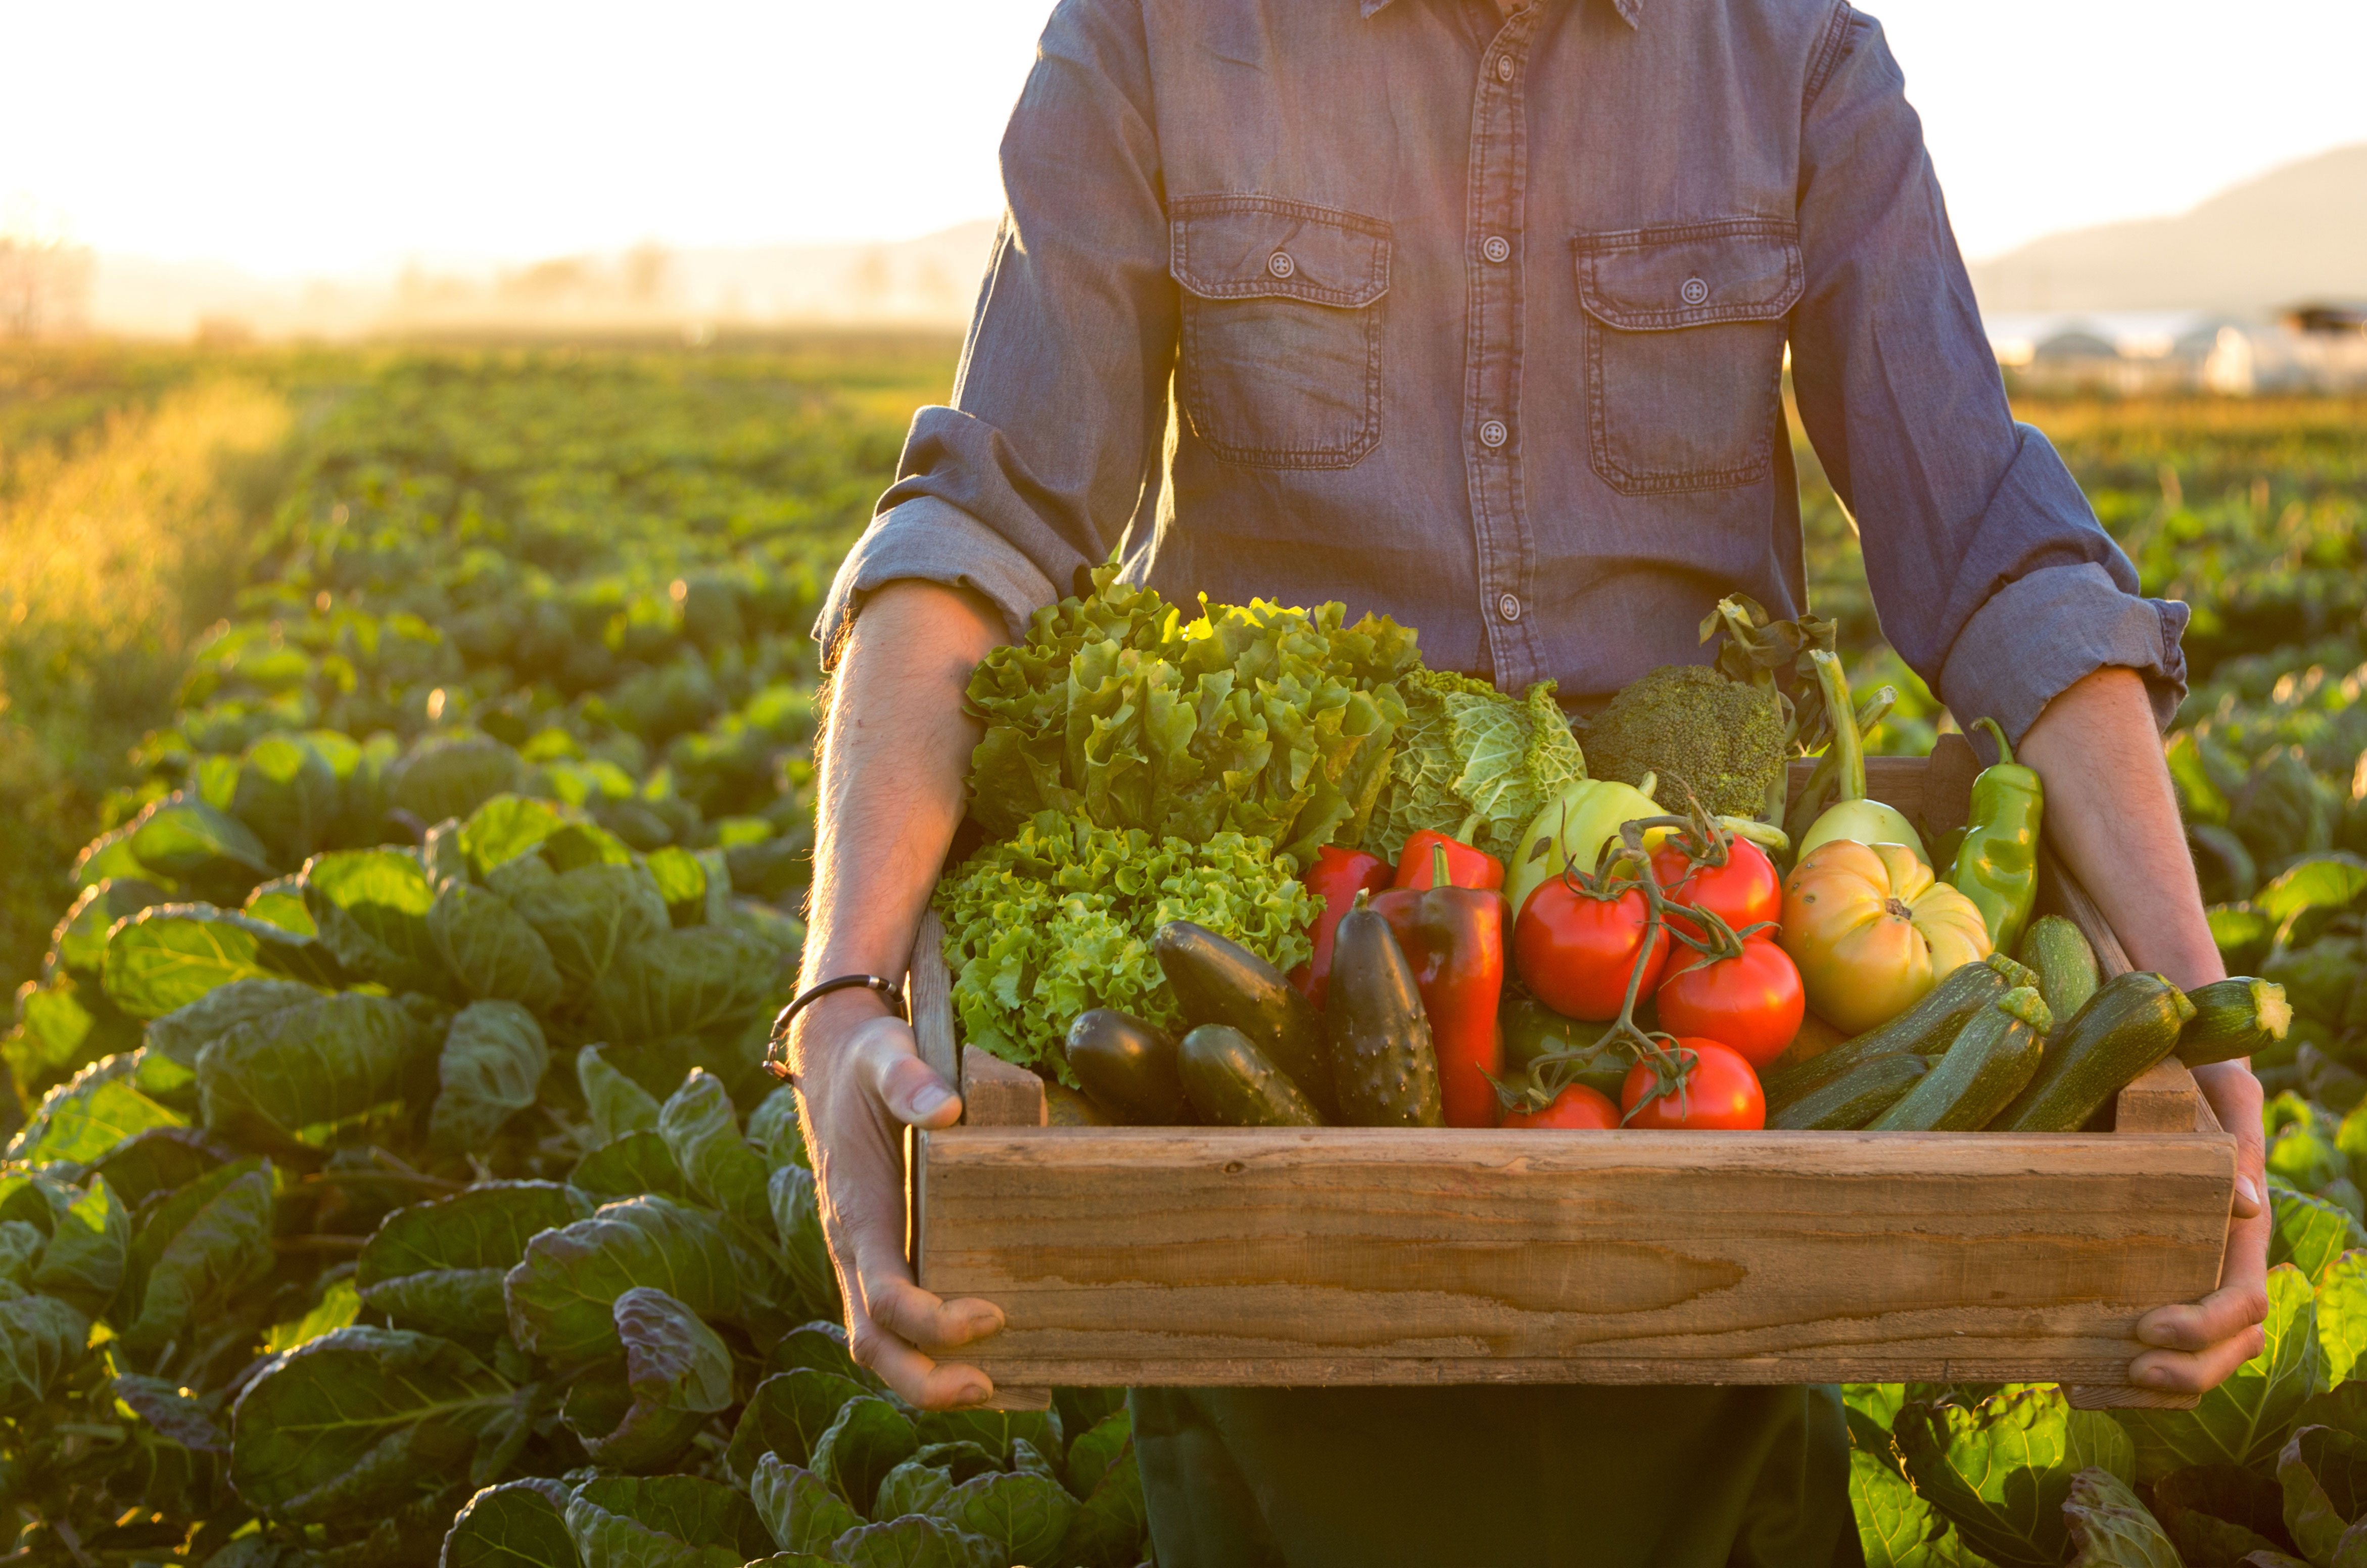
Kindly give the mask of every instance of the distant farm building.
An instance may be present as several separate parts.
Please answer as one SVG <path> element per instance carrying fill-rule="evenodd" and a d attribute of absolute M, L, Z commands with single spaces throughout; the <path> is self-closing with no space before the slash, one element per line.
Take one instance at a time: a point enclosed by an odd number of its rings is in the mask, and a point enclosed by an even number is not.
<path fill-rule="evenodd" d="M 1996 356 L 2018 388 L 2034 390 L 2102 390 L 2124 395 L 2199 390 L 2226 394 L 2367 389 L 2367 302 L 2311 302 L 2293 307 L 2269 322 L 2196 311 L 1999 313 L 1986 321 Z"/>

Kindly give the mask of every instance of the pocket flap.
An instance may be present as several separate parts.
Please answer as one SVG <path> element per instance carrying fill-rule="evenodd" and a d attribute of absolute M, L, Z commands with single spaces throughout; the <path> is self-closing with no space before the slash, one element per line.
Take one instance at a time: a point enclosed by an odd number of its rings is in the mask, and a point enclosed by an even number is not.
<path fill-rule="evenodd" d="M 1580 300 L 1587 311 L 1612 327 L 1634 331 L 1667 330 L 1723 321 L 1777 320 L 1785 315 L 1803 293 L 1805 271 L 1795 223 L 1770 220 L 1739 220 L 1722 222 L 1579 235 L 1573 243 Z"/>
<path fill-rule="evenodd" d="M 1181 287 L 1208 299 L 1288 298 L 1352 309 L 1371 304 L 1387 291 L 1390 245 L 1387 223 L 1333 209 L 1256 195 L 1180 197 L 1171 205 L 1171 271 Z"/>

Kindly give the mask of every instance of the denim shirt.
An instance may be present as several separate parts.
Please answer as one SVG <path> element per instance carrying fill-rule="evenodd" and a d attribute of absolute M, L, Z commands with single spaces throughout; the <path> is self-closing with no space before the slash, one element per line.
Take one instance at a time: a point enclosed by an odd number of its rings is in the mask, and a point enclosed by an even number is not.
<path fill-rule="evenodd" d="M 1654 665 L 1704 660 L 1696 627 L 1721 594 L 1742 591 L 1784 616 L 1806 607 L 1798 502 L 1781 382 L 1787 347 L 1800 420 L 1858 528 L 1886 637 L 1959 716 L 1994 716 L 2017 738 L 2057 691 L 2108 664 L 2141 671 L 2165 725 L 2184 690 L 2183 604 L 2149 600 L 2047 440 L 2012 419 L 1901 75 L 1877 25 L 1842 0 L 1542 0 L 1506 17 L 1480 0 L 1068 0 L 1052 16 L 1001 149 L 1007 207 L 948 406 L 917 413 L 895 482 L 837 576 L 816 632 L 832 649 L 866 592 L 903 577 L 968 585 L 1002 608 L 1014 632 L 1111 552 L 1172 600 L 1343 602 L 1415 626 L 1432 665 L 1487 673 L 1507 690 L 1549 676 L 1573 705 L 1600 700 Z"/>

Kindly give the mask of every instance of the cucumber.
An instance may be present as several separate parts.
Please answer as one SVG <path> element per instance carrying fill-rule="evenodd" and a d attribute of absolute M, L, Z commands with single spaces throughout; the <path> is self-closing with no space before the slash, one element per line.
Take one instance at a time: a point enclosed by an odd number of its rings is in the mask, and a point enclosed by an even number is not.
<path fill-rule="evenodd" d="M 1189 1107 L 1178 1072 L 1175 1041 L 1163 1032 L 1116 1009 L 1096 1008 L 1081 1014 L 1071 1025 L 1064 1042 L 1067 1059 L 1087 1098 L 1116 1122 L 1127 1124 L 1172 1125 L 1188 1121 Z"/>
<path fill-rule="evenodd" d="M 1929 1055 L 1942 1055 L 1963 1024 L 2012 987 L 2034 984 L 2031 972 L 2010 957 L 1993 953 L 1977 962 L 1963 964 L 1944 976 L 1921 999 L 1893 1019 L 1814 1057 L 1768 1076 L 1761 1085 L 1771 1113 L 1874 1059 L 1909 1052 Z"/>
<path fill-rule="evenodd" d="M 2038 1070 L 2044 1049 L 2044 1037 L 2053 1021 L 2038 989 L 2022 986 L 2010 990 L 1962 1027 L 1943 1056 L 1907 1094 L 1870 1124 L 1869 1131 L 1972 1131 L 1983 1127 L 2026 1087 Z"/>
<path fill-rule="evenodd" d="M 1284 1073 L 1241 1032 L 1225 1024 L 1199 1026 L 1186 1034 L 1178 1049 L 1178 1064 L 1184 1087 L 1195 1109 L 1211 1124 L 1241 1126 L 1319 1126 L 1325 1123 L 1313 1104 L 1289 1076 Z"/>
<path fill-rule="evenodd" d="M 1989 1125 L 1994 1130 L 2018 1132 L 2074 1132 L 2079 1129 L 2127 1083 L 2171 1053 L 2186 1022 L 2197 1015 L 2194 1004 L 2161 975 L 2132 970 L 2106 981 L 2078 1013 L 2054 1032 L 2035 1077 Z"/>
<path fill-rule="evenodd" d="M 1367 906 L 1352 909 L 1336 927 L 1326 1014 L 1331 1053 L 1331 1066 L 1342 1120 L 1354 1126 L 1444 1126 L 1441 1085 L 1430 1025 L 1413 971 L 1385 917 Z"/>
<path fill-rule="evenodd" d="M 1930 1064 L 1920 1055 L 1898 1054 L 1869 1060 L 1833 1081 L 1807 1092 L 1767 1118 L 1766 1126 L 1772 1130 L 1852 1130 L 1862 1128 L 1903 1098 L 1930 1071 Z"/>
<path fill-rule="evenodd" d="M 1285 1073 L 1326 1117 L 1336 1113 L 1326 1032 L 1321 1015 L 1273 965 L 1251 951 L 1191 921 L 1170 921 L 1160 929 L 1152 943 L 1153 954 L 1189 1025 L 1223 1024 L 1239 1030 L 1274 1065 Z"/>
<path fill-rule="evenodd" d="M 2186 993 L 2197 1010 L 2181 1030 L 2176 1054 L 2191 1067 L 2255 1055 L 2285 1039 L 2293 1015 L 2282 986 L 2258 977 L 2235 976 Z"/>
<path fill-rule="evenodd" d="M 2024 937 L 2020 951 L 2021 961 L 2037 973 L 2040 991 L 2056 1022 L 2068 1022 L 2096 992 L 2100 983 L 2098 963 L 2091 945 L 2075 923 L 2061 916 L 2048 915 L 2033 923 Z"/>

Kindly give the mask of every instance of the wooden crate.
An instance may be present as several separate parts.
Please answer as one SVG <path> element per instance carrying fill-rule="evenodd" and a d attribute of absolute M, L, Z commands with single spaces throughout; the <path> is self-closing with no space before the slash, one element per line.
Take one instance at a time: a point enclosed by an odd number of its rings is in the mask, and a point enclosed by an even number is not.
<path fill-rule="evenodd" d="M 1000 1404 L 1037 1404 L 1049 1386 L 1539 1382 L 1733 1383 L 1901 1380 L 2063 1382 L 2080 1404 L 2191 1404 L 2124 1383 L 2138 1315 L 2215 1288 L 2232 1198 L 2235 1148 L 2175 1058 L 2123 1090 L 2112 1133 L 2066 1134 L 1047 1127 L 1041 1081 L 973 1049 L 957 1052 L 934 919 L 917 943 L 910 985 L 922 1053 L 966 1093 L 964 1123 L 912 1138 L 910 1230 L 918 1278 L 934 1292 L 993 1300 L 1007 1314 L 1003 1331 L 963 1354 L 997 1382 Z M 1976 760 L 1953 735 L 1930 759 L 1871 759 L 1870 789 L 1934 832 L 1964 820 Z M 2052 864 L 2044 901 L 2083 925 L 2109 974 L 2130 967 L 2120 945 L 2075 882 Z"/>

